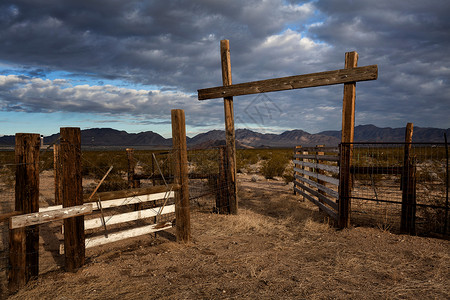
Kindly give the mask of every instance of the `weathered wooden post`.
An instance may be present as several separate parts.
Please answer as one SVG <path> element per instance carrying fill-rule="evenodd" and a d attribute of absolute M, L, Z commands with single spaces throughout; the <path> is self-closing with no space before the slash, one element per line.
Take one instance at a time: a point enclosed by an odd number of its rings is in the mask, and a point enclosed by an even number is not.
<path fill-rule="evenodd" d="M 415 234 L 415 224 L 416 202 L 416 172 L 414 164 L 410 154 L 411 150 L 411 146 L 413 133 L 413 123 L 408 123 L 406 129 L 405 135 L 404 158 L 402 178 L 401 182 L 402 188 L 402 199 L 401 220 L 401 224 L 400 228 L 401 232 L 412 234 Z"/>
<path fill-rule="evenodd" d="M 318 158 L 324 155 L 324 153 L 323 151 L 319 151 L 319 149 L 324 147 L 324 145 L 316 145 L 316 147 L 317 153 L 316 151 L 317 157 L 317 161 L 316 159 L 317 164 L 320 164 L 324 162 Z M 325 173 L 322 169 L 318 168 L 316 169 L 317 174 L 322 175 Z M 318 179 L 317 178 L 317 183 L 324 186 L 326 185 L 326 182 L 322 180 Z M 326 193 L 319 188 L 317 190 L 319 194 L 325 195 Z M 319 198 L 318 199 L 319 202 L 323 203 L 323 199 Z M 323 210 L 320 208 L 319 206 L 319 210 Z"/>
<path fill-rule="evenodd" d="M 179 189 L 175 193 L 175 203 L 176 225 L 176 233 L 177 241 L 188 243 L 190 240 L 190 207 L 189 198 L 188 175 L 188 170 L 187 149 L 186 140 L 185 117 L 184 110 L 178 109 L 171 110 L 172 132 L 173 149 L 174 165 L 173 164 L 174 172 L 174 184 L 179 185 Z"/>
<path fill-rule="evenodd" d="M 15 153 L 16 173 L 15 196 L 15 210 L 25 213 L 39 212 L 39 160 L 40 138 L 40 134 L 17 133 L 15 139 Z M 10 262 L 11 268 L 8 275 L 9 289 L 11 292 L 15 291 L 26 284 L 32 276 L 38 276 L 39 270 L 39 229 L 37 225 L 10 230 Z"/>
<path fill-rule="evenodd" d="M 217 208 L 219 214 L 225 214 L 229 213 L 229 205 L 228 198 L 229 200 L 228 191 L 229 191 L 227 181 L 228 177 L 226 173 L 228 169 L 227 164 L 226 147 L 219 147 L 219 172 L 217 180 L 216 208 Z"/>
<path fill-rule="evenodd" d="M 84 204 L 83 203 L 81 166 L 81 133 L 79 128 L 72 128 L 68 127 L 60 129 L 60 153 L 62 168 L 62 201 L 63 207 L 70 207 Z M 65 265 L 66 271 L 74 272 L 85 264 L 85 244 L 84 221 L 84 216 L 79 216 L 70 218 L 64 220 L 64 245 Z"/>
<path fill-rule="evenodd" d="M 352 158 L 354 135 L 355 106 L 356 90 L 356 82 L 351 82 L 349 83 L 344 83 L 343 107 L 342 114 L 342 130 L 341 143 L 342 141 L 340 152 L 340 174 L 339 197 L 339 201 L 338 205 L 339 211 L 339 219 L 338 224 L 340 228 L 350 227 L 351 197 L 351 192 L 352 186 L 350 169 Z M 345 56 L 345 69 L 357 68 L 358 55 L 356 52 L 347 52 Z"/>
<path fill-rule="evenodd" d="M 55 204 L 57 205 L 61 205 L 62 203 L 62 198 L 61 177 L 61 170 L 60 149 L 60 145 L 58 144 L 54 144 L 53 148 L 54 158 L 54 173 L 55 193 Z"/>
<path fill-rule="evenodd" d="M 236 159 L 235 136 L 234 120 L 233 97 L 224 97 L 225 128 L 226 134 L 226 144 L 227 170 L 227 175 L 229 210 L 231 214 L 238 214 L 238 203 L 237 192 L 236 177 L 237 173 L 236 168 Z M 221 56 L 222 76 L 223 86 L 228 86 L 232 85 L 230 50 L 229 40 L 221 40 L 220 44 L 221 52 Z"/>
<path fill-rule="evenodd" d="M 296 146 L 295 145 L 294 154 L 294 159 L 301 161 L 303 161 L 303 158 L 297 158 L 296 155 L 303 153 L 299 150 L 303 147 L 300 145 Z M 294 169 L 293 175 L 294 179 L 294 183 L 293 188 L 294 195 L 298 194 L 297 193 L 295 189 L 296 188 L 295 184 L 296 180 L 296 175 L 298 175 L 298 171 L 297 173 Z M 304 201 L 303 197 L 302 198 Z"/>

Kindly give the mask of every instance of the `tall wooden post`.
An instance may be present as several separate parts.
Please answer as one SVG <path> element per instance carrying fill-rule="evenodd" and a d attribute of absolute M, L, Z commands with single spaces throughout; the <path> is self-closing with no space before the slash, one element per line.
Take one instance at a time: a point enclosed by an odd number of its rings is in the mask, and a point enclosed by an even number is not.
<path fill-rule="evenodd" d="M 340 174 L 339 197 L 339 201 L 338 205 L 339 211 L 339 228 L 350 227 L 351 195 L 352 186 L 350 170 L 353 149 L 353 145 L 348 143 L 353 143 L 354 139 L 355 102 L 356 94 L 356 82 L 349 83 L 344 83 L 343 107 L 342 114 L 342 131 L 341 142 L 344 143 L 341 147 Z M 356 52 L 347 52 L 345 56 L 345 69 L 357 68 L 358 55 Z"/>
<path fill-rule="evenodd" d="M 61 176 L 61 170 L 60 149 L 60 145 L 56 143 L 53 147 L 54 151 L 53 150 L 54 156 L 54 172 L 55 192 L 55 204 L 57 205 L 61 205 L 62 203 L 62 197 Z"/>
<path fill-rule="evenodd" d="M 404 158 L 403 171 L 401 183 L 402 185 L 402 199 L 401 222 L 400 231 L 406 233 L 415 234 L 415 223 L 416 201 L 416 170 L 410 155 L 413 132 L 413 123 L 408 123 L 406 129 L 405 135 Z"/>
<path fill-rule="evenodd" d="M 234 120 L 233 97 L 224 97 L 225 126 L 226 136 L 226 143 L 227 167 L 228 169 L 226 173 L 228 177 L 227 179 L 229 192 L 228 191 L 229 199 L 230 214 L 238 214 L 238 204 L 236 178 L 236 158 L 235 135 Z M 220 41 L 222 74 L 223 86 L 228 86 L 232 84 L 231 70 L 230 49 L 229 40 L 222 40 Z"/>
<path fill-rule="evenodd" d="M 60 128 L 60 134 L 61 138 L 60 143 L 60 152 L 62 168 L 62 178 L 61 182 L 62 186 L 63 207 L 69 207 L 83 204 L 81 164 L 81 133 L 79 128 Z M 85 264 L 85 244 L 84 221 L 84 216 L 78 216 L 72 218 L 64 219 L 64 243 L 65 265 L 66 271 L 74 272 Z"/>
<path fill-rule="evenodd" d="M 173 166 L 174 170 L 174 184 L 177 184 L 181 187 L 175 193 L 175 203 L 176 225 L 176 233 L 177 241 L 188 243 L 190 240 L 190 206 L 189 199 L 188 176 L 188 170 L 187 149 L 186 140 L 185 117 L 184 110 L 178 109 L 171 110 L 172 133 L 174 164 Z"/>
<path fill-rule="evenodd" d="M 16 173 L 15 196 L 15 210 L 25 213 L 39 212 L 39 160 L 40 138 L 40 134 L 17 133 L 15 139 L 15 153 Z M 12 292 L 25 285 L 31 277 L 38 276 L 39 270 L 39 228 L 35 225 L 22 228 L 10 230 L 10 262 L 11 268 L 9 272 L 9 288 Z"/>

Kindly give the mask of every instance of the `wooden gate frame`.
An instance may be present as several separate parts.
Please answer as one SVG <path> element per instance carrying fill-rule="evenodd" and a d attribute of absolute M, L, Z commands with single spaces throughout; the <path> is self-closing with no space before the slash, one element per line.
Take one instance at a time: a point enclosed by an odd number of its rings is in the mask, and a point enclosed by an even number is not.
<path fill-rule="evenodd" d="M 362 67 L 357 67 L 358 55 L 355 51 L 345 53 L 345 69 L 279 78 L 236 84 L 232 84 L 229 40 L 221 40 L 220 47 L 223 86 L 202 89 L 198 89 L 198 100 L 203 100 L 219 98 L 224 98 L 224 104 L 227 157 L 228 200 L 231 214 L 237 214 L 238 206 L 236 179 L 236 157 L 233 100 L 233 96 L 245 95 L 287 90 L 340 84 L 344 84 L 343 106 L 342 113 L 342 143 L 352 143 L 354 136 L 356 82 L 361 81 L 376 80 L 378 76 L 378 65 L 373 65 Z M 339 227 L 346 227 L 350 226 L 350 208 L 351 186 L 350 166 L 352 155 L 352 145 L 348 145 L 341 153 L 341 168 L 339 194 Z"/>

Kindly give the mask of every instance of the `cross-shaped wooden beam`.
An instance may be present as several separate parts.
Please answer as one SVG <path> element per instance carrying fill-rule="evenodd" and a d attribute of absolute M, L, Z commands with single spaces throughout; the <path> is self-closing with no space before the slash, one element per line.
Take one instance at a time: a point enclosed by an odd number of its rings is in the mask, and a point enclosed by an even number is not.
<path fill-rule="evenodd" d="M 219 98 L 224 98 L 226 142 L 226 170 L 229 210 L 231 214 L 236 214 L 238 206 L 236 180 L 235 134 L 234 125 L 233 96 L 245 95 L 322 86 L 344 84 L 344 91 L 342 117 L 342 147 L 340 156 L 339 205 L 339 218 L 338 222 L 340 227 L 348 227 L 350 223 L 350 204 L 352 183 L 351 182 L 350 170 L 352 155 L 352 147 L 354 132 L 356 82 L 361 81 L 376 80 L 378 76 L 378 65 L 373 65 L 362 67 L 357 67 L 358 56 L 357 52 L 347 52 L 345 58 L 345 69 L 279 78 L 236 84 L 232 85 L 229 40 L 221 40 L 221 53 L 223 86 L 202 89 L 198 89 L 198 99 L 203 100 Z"/>
<path fill-rule="evenodd" d="M 264 80 L 209 88 L 198 90 L 198 99 L 203 100 L 226 97 L 263 93 L 295 89 L 333 85 L 361 81 L 376 80 L 378 76 L 378 69 L 377 65 L 369 65 L 371 66 L 360 67 L 315 73 Z"/>

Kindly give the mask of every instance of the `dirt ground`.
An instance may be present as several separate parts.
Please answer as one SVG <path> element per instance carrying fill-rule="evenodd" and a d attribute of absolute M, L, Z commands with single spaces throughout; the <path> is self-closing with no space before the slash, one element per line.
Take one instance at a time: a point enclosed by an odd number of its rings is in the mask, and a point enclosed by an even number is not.
<path fill-rule="evenodd" d="M 299 201 L 299 196 L 293 196 L 292 188 L 281 181 L 268 181 L 260 176 L 239 174 L 239 214 L 235 216 L 213 214 L 197 206 L 193 208 L 191 216 L 192 242 L 186 245 L 174 242 L 174 227 L 169 231 L 88 249 L 86 265 L 75 273 L 63 272 L 61 257 L 56 254 L 56 249 L 49 255 L 41 257 L 41 276 L 7 299 L 281 299 L 450 299 L 450 242 L 446 240 L 394 234 L 375 228 L 360 227 L 343 230 L 338 230 L 331 226 L 325 216 L 311 203 Z"/>

